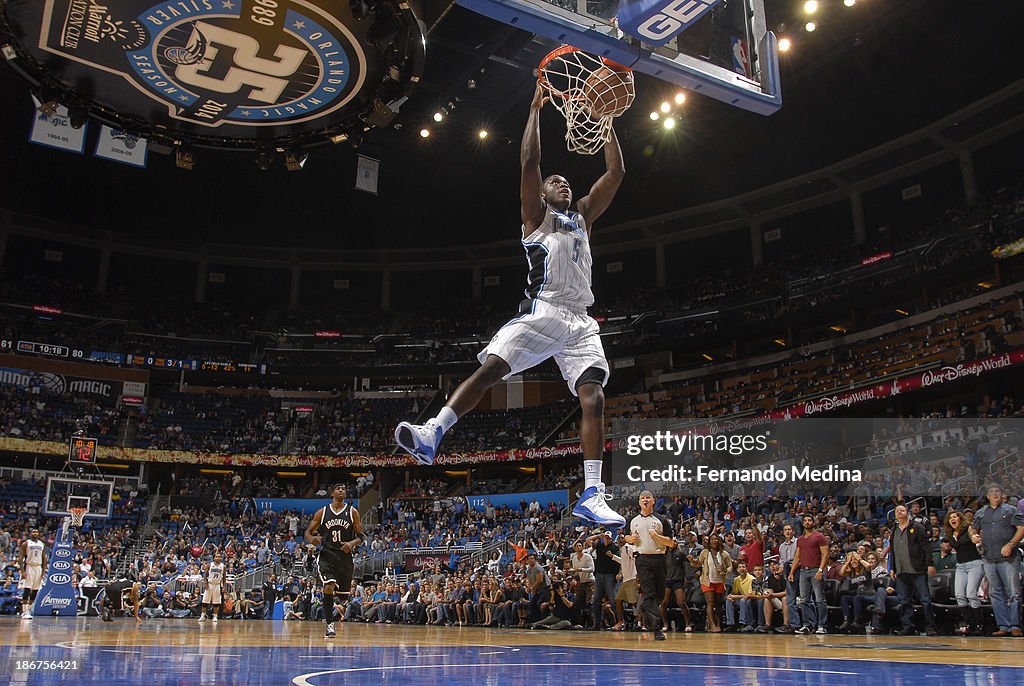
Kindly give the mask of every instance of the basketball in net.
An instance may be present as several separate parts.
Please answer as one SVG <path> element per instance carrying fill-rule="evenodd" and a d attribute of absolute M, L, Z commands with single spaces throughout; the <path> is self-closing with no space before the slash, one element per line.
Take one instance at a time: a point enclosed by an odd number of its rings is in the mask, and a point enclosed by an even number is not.
<path fill-rule="evenodd" d="M 632 70 L 604 58 L 595 57 L 570 46 L 563 46 L 546 55 L 539 66 L 539 81 L 550 96 L 552 103 L 566 119 L 567 127 L 566 139 L 568 150 L 583 154 L 596 154 L 611 137 L 612 120 L 625 112 L 634 101 L 635 91 Z"/>

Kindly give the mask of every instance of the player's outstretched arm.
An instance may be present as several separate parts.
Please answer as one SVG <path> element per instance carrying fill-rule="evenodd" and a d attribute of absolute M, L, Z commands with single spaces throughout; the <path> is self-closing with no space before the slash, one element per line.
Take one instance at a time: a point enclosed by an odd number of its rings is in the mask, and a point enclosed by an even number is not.
<path fill-rule="evenodd" d="M 542 190 L 542 180 L 540 166 L 541 155 L 540 142 L 540 112 L 546 100 L 542 86 L 538 83 L 530 108 L 530 112 L 521 144 L 521 215 L 526 235 L 533 232 L 544 220 L 544 205 L 541 198 Z"/>
<path fill-rule="evenodd" d="M 624 162 L 615 131 L 611 128 L 609 141 L 605 143 L 604 148 L 606 171 L 593 185 L 588 195 L 580 199 L 577 203 L 577 210 L 583 215 L 586 220 L 588 232 L 592 230 L 593 225 L 604 213 L 609 207 L 621 184 L 625 174 Z"/>
<path fill-rule="evenodd" d="M 320 508 L 313 516 L 304 534 L 304 538 L 306 542 L 315 545 L 320 545 L 322 541 L 320 536 L 317 533 L 320 529 L 325 508 Z"/>

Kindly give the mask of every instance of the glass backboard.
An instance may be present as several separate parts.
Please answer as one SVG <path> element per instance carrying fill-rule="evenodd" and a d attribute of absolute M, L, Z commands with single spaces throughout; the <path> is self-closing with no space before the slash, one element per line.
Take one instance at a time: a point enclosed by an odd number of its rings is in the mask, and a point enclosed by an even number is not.
<path fill-rule="evenodd" d="M 625 66 L 749 111 L 769 115 L 781 107 L 777 40 L 767 28 L 763 0 L 561 0 L 455 0 L 459 5 L 494 19 L 606 58 Z M 631 13 L 634 20 L 641 11 L 647 17 L 658 15 L 645 24 L 647 29 L 670 26 L 674 17 L 693 16 L 681 31 L 666 41 L 656 40 L 655 31 L 632 28 L 636 35 L 625 32 L 619 26 L 617 15 Z M 645 33 L 652 42 L 646 42 L 638 36 Z M 665 22 L 656 21 L 663 15 Z"/>
<path fill-rule="evenodd" d="M 86 517 L 99 518 L 111 517 L 112 511 L 112 494 L 114 485 L 112 481 L 68 478 L 62 477 L 52 477 L 47 480 L 44 513 L 51 516 L 70 516 L 70 507 L 87 507 Z"/>

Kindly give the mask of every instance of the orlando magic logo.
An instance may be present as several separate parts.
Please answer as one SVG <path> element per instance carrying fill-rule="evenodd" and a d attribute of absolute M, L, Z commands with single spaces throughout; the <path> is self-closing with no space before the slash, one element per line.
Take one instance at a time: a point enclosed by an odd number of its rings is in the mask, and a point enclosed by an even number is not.
<path fill-rule="evenodd" d="M 164 51 L 164 56 L 173 64 L 185 66 L 198 64 L 203 61 L 207 49 L 208 41 L 202 33 L 195 22 L 191 22 L 192 32 L 186 45 L 182 46 L 175 46 L 167 47 Z"/>
<path fill-rule="evenodd" d="M 42 49 L 94 68 L 126 77 L 140 92 L 165 104 L 168 117 L 211 128 L 226 124 L 263 127 L 317 120 L 343 108 L 364 86 L 368 61 L 359 40 L 345 21 L 352 21 L 346 3 L 311 2 L 307 0 L 118 0 L 117 4 L 98 0 L 16 0 L 23 3 L 44 3 L 43 22 L 52 17 L 52 27 L 47 26 Z"/>

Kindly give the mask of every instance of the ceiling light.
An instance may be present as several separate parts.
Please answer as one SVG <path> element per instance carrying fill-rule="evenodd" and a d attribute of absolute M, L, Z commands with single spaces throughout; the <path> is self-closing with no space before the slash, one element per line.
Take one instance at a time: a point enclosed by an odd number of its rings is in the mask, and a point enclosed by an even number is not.
<path fill-rule="evenodd" d="M 791 48 L 791 39 L 784 37 L 779 40 L 778 45 L 780 52 L 788 52 Z"/>
<path fill-rule="evenodd" d="M 663 125 L 665 129 L 670 130 L 674 128 L 676 124 L 676 120 L 672 117 L 668 117 L 664 120 Z"/>
<path fill-rule="evenodd" d="M 481 140 L 486 139 L 488 135 L 488 131 L 486 130 L 480 130 L 478 134 L 478 135 Z"/>
<path fill-rule="evenodd" d="M 671 106 L 669 102 L 663 102 L 660 107 L 661 112 L 666 114 L 670 112 L 671 110 Z"/>
<path fill-rule="evenodd" d="M 308 154 L 300 148 L 293 148 L 285 153 L 285 166 L 288 171 L 297 171 L 301 170 L 308 159 Z"/>
<path fill-rule="evenodd" d="M 439 123 L 443 120 L 444 116 L 440 111 L 439 112 L 435 112 L 433 116 L 434 121 Z"/>
<path fill-rule="evenodd" d="M 178 168 L 189 170 L 192 170 L 194 166 L 194 153 L 185 145 L 183 144 L 178 146 L 175 152 L 175 163 Z"/>
<path fill-rule="evenodd" d="M 807 0 L 804 4 L 804 11 L 808 14 L 812 14 L 816 12 L 818 8 L 818 4 L 817 0 Z"/>
<path fill-rule="evenodd" d="M 430 136 L 430 132 L 428 129 L 424 128 L 422 130 L 421 128 L 419 135 L 424 139 L 429 137 Z"/>
<path fill-rule="evenodd" d="M 660 118 L 660 114 L 656 111 L 652 111 L 650 114 L 650 117 L 652 121 L 656 121 Z"/>
<path fill-rule="evenodd" d="M 686 101 L 686 96 L 684 92 L 680 92 L 675 95 L 674 101 L 677 105 L 681 105 Z"/>
<path fill-rule="evenodd" d="M 856 0 L 844 0 L 844 5 L 847 7 L 852 7 L 856 4 Z"/>
<path fill-rule="evenodd" d="M 349 137 L 347 133 L 340 133 L 329 137 L 329 139 L 332 143 L 337 144 L 347 141 Z"/>
<path fill-rule="evenodd" d="M 813 22 L 807 22 L 805 26 L 805 30 L 808 32 L 812 32 L 816 30 L 816 24 Z"/>

